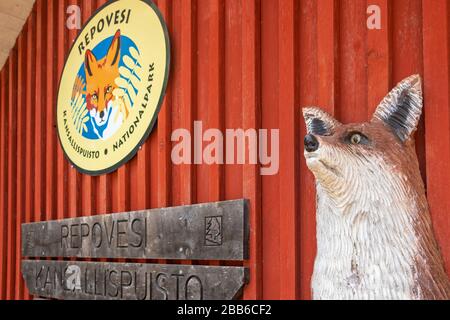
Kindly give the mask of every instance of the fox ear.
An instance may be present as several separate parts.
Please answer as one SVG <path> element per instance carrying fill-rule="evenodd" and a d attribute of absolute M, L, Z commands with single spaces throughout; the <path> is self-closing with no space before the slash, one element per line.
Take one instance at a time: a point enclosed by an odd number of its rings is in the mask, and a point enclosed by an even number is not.
<path fill-rule="evenodd" d="M 314 107 L 308 107 L 303 109 L 303 114 L 305 121 L 307 129 L 307 134 L 312 134 L 324 136 L 331 135 L 333 134 L 337 126 L 341 125 L 336 119 L 326 112 L 318 108 Z"/>
<path fill-rule="evenodd" d="M 106 62 L 112 66 L 113 66 L 119 63 L 120 53 L 120 42 L 121 44 L 120 38 L 121 34 L 120 30 L 121 29 L 117 30 L 112 41 L 106 57 Z"/>
<path fill-rule="evenodd" d="M 94 54 L 89 50 L 87 50 L 85 56 L 85 65 L 86 73 L 90 75 L 88 76 L 92 76 L 93 75 L 92 70 L 92 66 L 94 66 L 97 62 L 97 60 Z"/>
<path fill-rule="evenodd" d="M 400 140 L 404 142 L 410 138 L 416 130 L 422 113 L 423 101 L 421 79 L 419 75 L 413 75 L 400 82 L 383 100 L 378 107 L 373 117 L 373 121 L 380 120 L 390 127 L 393 132 L 398 136 Z"/>

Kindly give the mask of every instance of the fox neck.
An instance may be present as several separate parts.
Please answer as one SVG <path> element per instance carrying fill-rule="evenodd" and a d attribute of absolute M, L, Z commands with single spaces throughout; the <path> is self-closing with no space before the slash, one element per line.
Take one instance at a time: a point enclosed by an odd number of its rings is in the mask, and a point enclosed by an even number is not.
<path fill-rule="evenodd" d="M 355 176 L 351 186 L 341 186 L 347 190 L 336 190 L 330 195 L 329 187 L 317 182 L 317 251 L 313 279 L 313 294 L 315 299 L 447 299 L 450 295 L 450 286 L 443 267 L 443 262 L 434 237 L 423 184 L 417 164 L 415 168 L 405 175 L 393 173 L 378 177 L 374 176 L 368 182 L 361 177 Z"/>

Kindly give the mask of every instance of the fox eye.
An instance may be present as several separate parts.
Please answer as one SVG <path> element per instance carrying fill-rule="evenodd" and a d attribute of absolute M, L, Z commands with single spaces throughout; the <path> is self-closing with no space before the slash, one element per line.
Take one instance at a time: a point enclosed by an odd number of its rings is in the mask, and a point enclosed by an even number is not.
<path fill-rule="evenodd" d="M 352 132 L 348 134 L 345 139 L 346 143 L 355 145 L 359 145 L 363 144 L 365 145 L 369 143 L 369 139 L 363 134 L 359 132 Z"/>
<path fill-rule="evenodd" d="M 107 94 L 111 92 L 112 90 L 112 86 L 108 86 L 106 90 L 106 92 Z"/>
<path fill-rule="evenodd" d="M 96 101 L 98 97 L 96 93 L 94 93 L 91 97 L 92 100 Z"/>
<path fill-rule="evenodd" d="M 354 144 L 360 144 L 362 140 L 362 139 L 361 135 L 357 134 L 353 134 L 350 139 L 351 143 Z"/>

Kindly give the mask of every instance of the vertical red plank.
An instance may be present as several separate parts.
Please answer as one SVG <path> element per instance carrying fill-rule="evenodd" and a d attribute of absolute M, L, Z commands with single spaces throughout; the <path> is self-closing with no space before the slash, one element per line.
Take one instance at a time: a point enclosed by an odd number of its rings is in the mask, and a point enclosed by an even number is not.
<path fill-rule="evenodd" d="M 62 219 L 67 217 L 67 204 L 68 200 L 67 193 L 68 192 L 67 185 L 68 170 L 67 168 L 68 164 L 61 146 L 57 140 L 57 191 L 56 196 L 57 200 L 56 213 L 57 219 Z M 66 1 L 58 1 L 57 12 L 57 41 L 56 54 L 57 52 L 56 62 L 57 66 L 56 71 L 56 79 L 58 86 L 61 77 L 65 62 L 65 54 L 68 43 L 67 42 L 67 34 L 68 30 L 66 26 Z M 58 88 L 56 88 L 56 95 L 54 98 L 55 104 L 57 103 Z M 56 108 L 56 105 L 53 107 Z"/>
<path fill-rule="evenodd" d="M 224 75 L 225 71 L 224 62 L 224 14 L 225 2 L 218 0 L 210 0 L 208 8 L 209 12 L 208 28 L 209 34 L 209 43 L 208 52 L 210 59 L 209 61 L 210 65 L 208 77 L 209 83 L 209 91 L 208 99 L 209 103 L 208 122 L 207 127 L 216 130 L 224 131 L 224 119 L 223 115 L 224 107 L 224 88 L 226 84 L 224 81 Z M 213 164 L 209 166 L 209 180 L 208 201 L 218 201 L 223 200 L 224 190 L 224 168 L 223 164 Z M 219 265 L 220 261 L 212 261 L 209 265 Z M 223 148 L 217 151 L 224 156 Z M 225 146 L 224 141 L 222 147 Z"/>
<path fill-rule="evenodd" d="M 26 171 L 25 175 L 26 183 L 26 194 L 25 203 L 26 221 L 31 223 L 34 219 L 34 196 L 33 198 L 34 190 L 34 152 L 34 124 L 35 112 L 26 112 Z M 36 71 L 36 5 L 27 21 L 27 43 L 26 62 L 27 60 L 26 69 L 27 74 L 26 85 L 27 88 L 26 93 L 26 110 L 32 110 L 33 108 L 36 89 L 35 91 Z"/>
<path fill-rule="evenodd" d="M 167 90 L 158 118 L 158 124 L 156 134 L 157 149 L 154 158 L 156 157 L 157 168 L 156 181 L 156 192 L 151 193 L 157 193 L 156 206 L 161 208 L 170 206 L 172 203 L 172 193 L 170 187 L 170 181 L 172 181 L 172 175 L 170 155 L 171 145 L 172 101 L 172 85 L 172 81 L 169 77 L 169 83 Z M 173 32 L 172 25 L 172 1 L 168 0 L 158 0 L 158 7 L 169 29 L 169 34 L 172 42 L 172 36 Z M 173 57 L 174 51 L 172 45 L 171 52 L 171 70 L 173 67 Z M 166 260 L 159 260 L 159 263 L 166 263 Z"/>
<path fill-rule="evenodd" d="M 0 216 L 1 214 L 0 223 L 1 240 L 0 247 L 0 254 L 1 252 L 0 261 L 0 299 L 6 299 L 6 287 L 7 274 L 6 270 L 7 242 L 7 176 L 8 169 L 7 162 L 7 133 L 6 135 L 8 117 L 7 116 L 7 81 L 7 73 L 4 67 L 1 72 L 1 87 L 0 91 L 1 105 L 1 124 L 0 131 L 1 139 L 0 170 Z"/>
<path fill-rule="evenodd" d="M 35 117 L 35 131 L 34 135 L 35 153 L 34 161 L 35 165 L 35 173 L 34 177 L 35 181 L 34 199 L 35 221 L 41 221 L 45 219 L 44 213 L 45 211 L 45 174 L 46 168 L 45 164 L 46 156 L 45 128 L 46 110 L 46 81 L 47 71 L 46 54 L 46 42 L 47 34 L 45 26 L 47 10 L 43 0 L 37 1 L 36 38 L 36 72 Z"/>
<path fill-rule="evenodd" d="M 186 97 L 189 97 L 189 92 L 190 84 L 187 88 L 183 88 L 182 82 L 186 79 L 182 78 L 184 74 L 191 75 L 190 67 L 191 63 L 185 56 L 190 54 L 182 49 L 187 40 L 185 39 L 186 33 L 183 33 L 183 28 L 190 28 L 187 23 L 186 19 L 192 3 L 188 2 L 173 2 L 172 0 L 170 9 L 171 17 L 171 43 L 172 49 L 171 86 L 178 88 L 171 96 L 171 128 L 174 130 L 180 128 L 184 128 L 187 121 L 186 116 L 190 118 L 190 111 L 186 112 L 189 107 L 186 103 Z M 175 165 L 171 162 L 171 179 L 168 186 L 171 191 L 171 206 L 178 206 L 187 204 L 190 202 L 192 187 L 192 180 L 185 180 L 190 178 L 190 169 L 188 165 Z M 182 264 L 190 264 L 191 261 L 186 260 L 176 261 Z M 189 64 L 186 67 L 182 66 L 183 60 Z M 163 259 L 162 263 L 167 262 Z M 169 150 L 172 148 L 169 144 Z"/>
<path fill-rule="evenodd" d="M 118 199 L 117 195 L 118 185 L 118 174 L 119 173 L 115 172 L 111 174 L 111 211 L 116 213 L 117 211 L 118 213 Z"/>
<path fill-rule="evenodd" d="M 111 190 L 111 176 L 110 174 L 108 175 L 103 175 L 99 177 L 97 188 L 98 195 L 97 196 L 97 201 L 96 210 L 97 214 L 104 214 L 111 213 L 112 209 Z"/>
<path fill-rule="evenodd" d="M 46 50 L 46 70 L 47 74 L 46 79 L 46 96 L 47 98 L 44 110 L 46 114 L 45 129 L 46 144 L 45 153 L 46 154 L 45 163 L 46 168 L 45 171 L 45 216 L 46 220 L 54 220 L 56 217 L 56 177 L 54 169 L 56 165 L 55 161 L 56 157 L 56 131 L 55 114 L 56 88 L 55 84 L 57 80 L 55 76 L 56 68 L 55 62 L 56 60 L 56 50 L 55 46 L 56 32 L 56 17 L 57 2 L 54 0 L 48 0 L 46 3 L 47 18 L 45 31 L 47 35 Z"/>
<path fill-rule="evenodd" d="M 181 32 L 177 31 L 181 29 L 181 10 L 182 2 L 172 2 L 170 7 L 171 21 L 171 43 L 172 51 L 171 49 L 172 58 L 171 56 L 172 65 L 170 79 L 170 86 L 176 88 L 181 88 L 180 81 L 181 83 L 181 73 L 182 75 L 181 65 L 178 61 L 180 60 L 183 54 L 181 50 Z M 172 163 L 171 166 L 171 179 L 169 185 L 171 192 L 172 200 L 171 205 L 176 206 L 181 205 L 182 201 L 181 196 L 183 187 L 181 179 L 182 165 L 176 165 Z M 182 115 L 181 89 L 179 90 L 175 90 L 171 96 L 171 128 L 174 130 L 181 128 L 183 126 L 181 113 Z"/>
<path fill-rule="evenodd" d="M 16 254 L 15 250 L 16 242 L 15 232 L 16 214 L 16 191 L 15 187 L 17 176 L 16 177 L 17 161 L 16 155 L 17 149 L 16 141 L 17 139 L 17 85 L 17 49 L 13 48 L 10 53 L 8 61 L 9 75 L 9 103 L 8 107 L 9 111 L 9 128 L 7 132 L 8 136 L 8 164 L 9 162 L 8 171 L 8 208 L 7 212 L 8 216 L 7 237 L 8 248 L 7 255 L 7 294 L 6 298 L 10 300 L 14 299 L 15 287 L 16 284 L 15 279 L 15 264 Z"/>
<path fill-rule="evenodd" d="M 148 141 L 143 144 L 136 157 L 137 158 L 132 161 L 136 164 L 130 169 L 132 170 L 131 175 L 131 195 L 135 194 L 135 197 L 131 196 L 133 201 L 134 197 L 136 200 L 132 202 L 131 210 L 141 210 L 148 209 L 150 205 L 150 162 L 151 160 L 149 151 L 150 147 L 150 141 Z"/>
<path fill-rule="evenodd" d="M 338 58 L 339 38 L 339 5 L 337 0 L 329 1 L 318 1 L 316 14 L 317 16 L 317 50 L 315 54 L 317 55 L 318 70 L 317 105 L 331 114 L 337 114 L 337 109 L 339 86 L 338 78 L 339 72 Z"/>
<path fill-rule="evenodd" d="M 340 3 L 340 67 L 340 120 L 345 123 L 367 121 L 367 67 L 367 7 L 365 1 L 343 0 Z"/>
<path fill-rule="evenodd" d="M 103 175 L 99 177 L 98 187 L 97 185 L 98 190 L 97 201 L 97 206 L 96 210 L 97 214 L 104 214 L 111 213 L 112 209 L 111 190 L 111 175 Z"/>
<path fill-rule="evenodd" d="M 4 240 L 3 263 L 2 273 L 4 278 L 2 290 L 4 299 L 8 299 L 8 253 L 9 249 L 8 229 L 9 218 L 8 205 L 9 194 L 8 181 L 10 173 L 10 166 L 8 153 L 10 148 L 9 139 L 9 112 L 10 108 L 9 95 L 9 65 L 8 60 L 5 63 L 5 67 L 3 70 L 2 86 L 3 112 L 3 149 L 2 147 L 3 154 L 3 169 L 2 182 L 3 190 L 2 194 L 3 198 L 3 206 L 2 210 L 4 215 L 3 224 Z"/>
<path fill-rule="evenodd" d="M 298 267 L 297 250 L 297 187 L 296 183 L 297 175 L 297 166 L 299 162 L 298 151 L 298 143 L 299 139 L 297 131 L 300 114 L 299 110 L 295 103 L 295 60 L 296 48 L 294 19 L 296 13 L 294 0 L 286 0 L 278 7 L 279 23 L 278 28 L 279 45 L 278 50 L 281 58 L 278 63 L 279 71 L 279 90 L 278 94 L 280 135 L 279 155 L 275 155 L 272 147 L 272 156 L 279 157 L 279 178 L 281 182 L 279 190 L 280 247 L 280 265 L 284 270 L 279 273 L 280 279 L 280 299 L 297 299 L 297 271 Z"/>
<path fill-rule="evenodd" d="M 219 0 L 208 0 L 209 17 L 208 21 L 209 39 L 209 51 L 210 63 L 208 79 L 209 91 L 208 99 L 209 103 L 208 124 L 208 128 L 223 130 L 223 88 L 224 84 L 223 79 L 223 72 L 224 68 L 223 63 L 223 24 L 224 2 Z M 209 165 L 209 201 L 218 201 L 222 199 L 223 195 L 223 165 L 217 164 Z"/>
<path fill-rule="evenodd" d="M 193 133 L 194 110 L 193 97 L 193 92 L 195 81 L 195 75 L 193 71 L 195 70 L 193 52 L 195 52 L 193 26 L 194 26 L 195 0 L 186 0 L 181 2 L 181 25 L 180 30 L 181 44 L 180 51 L 181 55 L 180 59 L 181 77 L 180 85 L 181 97 L 181 111 L 182 127 Z M 195 200 L 195 192 L 194 188 L 195 182 L 194 165 L 182 164 L 180 175 L 182 188 L 181 189 L 181 205 L 185 205 L 192 204 Z"/>
<path fill-rule="evenodd" d="M 35 112 L 25 112 L 26 122 L 25 136 L 26 142 L 25 163 L 26 161 L 25 176 L 25 222 L 29 223 L 34 220 L 34 174 L 35 170 L 34 161 L 34 124 Z M 36 43 L 36 32 L 35 28 L 36 24 L 36 4 L 27 21 L 27 31 L 26 72 L 27 75 L 26 80 L 26 96 L 25 107 L 27 111 L 33 110 L 35 93 L 35 83 L 36 77 L 35 73 L 36 69 Z M 28 299 L 30 299 L 27 288 L 25 288 L 24 296 Z"/>
<path fill-rule="evenodd" d="M 173 49 L 173 60 L 175 64 L 172 75 L 173 79 L 172 85 L 179 89 L 179 94 L 172 95 L 172 110 L 177 114 L 172 117 L 172 128 L 183 128 L 191 132 L 193 127 L 192 93 L 193 85 L 192 86 L 193 76 L 192 35 L 193 21 L 192 14 L 194 5 L 192 1 L 188 0 L 187 1 L 179 2 L 172 5 L 172 25 L 173 35 L 172 39 Z M 191 204 L 194 200 L 194 192 L 193 166 L 188 164 L 181 164 L 173 167 L 172 194 L 173 196 L 172 201 L 174 206 Z M 182 260 L 178 263 L 185 264 L 192 264 L 191 260 Z"/>
<path fill-rule="evenodd" d="M 338 45 L 336 35 L 339 31 L 337 20 L 339 13 L 337 5 L 330 1 L 319 1 L 303 0 L 300 5 L 299 48 L 299 99 L 301 108 L 313 105 L 318 105 L 332 112 L 337 100 L 339 87 L 337 85 L 338 72 L 337 49 Z M 300 161 L 300 188 L 299 192 L 300 202 L 300 227 L 299 231 L 300 243 L 300 299 L 311 299 L 311 287 L 310 283 L 316 251 L 316 245 L 315 186 L 314 179 L 307 167 L 303 155 Z M 306 135 L 306 127 L 302 119 L 300 131 L 300 140 Z M 299 150 L 303 154 L 303 142 Z"/>
<path fill-rule="evenodd" d="M 195 98 L 196 97 L 196 120 L 202 122 L 204 131 L 208 123 L 209 103 L 209 80 L 204 80 L 209 78 L 210 61 L 209 52 L 209 30 L 205 26 L 208 20 L 209 14 L 208 0 L 197 0 L 196 21 L 196 28 L 197 32 L 196 36 L 197 50 L 197 57 L 196 74 L 197 76 Z M 203 164 L 196 164 L 196 200 L 200 203 L 208 202 L 209 198 L 209 170 L 207 165 Z"/>
<path fill-rule="evenodd" d="M 158 145 L 157 153 L 158 169 L 157 181 L 158 189 L 157 207 L 167 207 L 171 202 L 169 183 L 171 180 L 171 173 L 170 154 L 171 144 L 170 140 L 171 130 L 171 108 L 172 86 L 169 84 L 158 119 L 157 135 Z M 169 28 L 169 34 L 172 34 L 171 23 L 171 5 L 169 0 L 160 0 L 158 4 L 160 10 Z"/>
<path fill-rule="evenodd" d="M 111 182 L 110 175 L 103 175 L 99 177 L 99 182 L 97 187 L 98 189 L 97 202 L 97 206 L 96 210 L 97 214 L 102 214 L 111 213 L 112 208 L 111 203 Z"/>
<path fill-rule="evenodd" d="M 279 129 L 280 127 L 278 107 L 279 109 L 279 89 L 278 82 L 280 70 L 278 64 L 283 57 L 279 57 L 279 32 L 277 27 L 279 22 L 279 15 L 278 17 L 279 6 L 283 5 L 282 1 L 261 1 L 261 18 L 262 22 L 261 29 L 261 64 L 262 68 L 261 73 L 261 103 L 262 113 L 261 129 Z M 279 279 L 282 266 L 280 263 L 280 233 L 279 198 L 280 182 L 279 175 L 274 176 L 262 176 L 262 187 L 261 191 L 262 203 L 262 225 L 263 260 L 270 259 L 270 263 L 263 263 L 263 279 L 264 283 L 263 288 L 264 299 L 279 299 L 282 289 Z"/>
<path fill-rule="evenodd" d="M 251 129 L 259 129 L 261 126 L 261 112 L 260 89 L 261 74 L 260 67 L 260 33 L 261 5 L 259 0 L 244 0 L 242 3 L 242 62 L 243 66 L 242 73 L 242 124 L 244 130 Z M 262 233 L 261 210 L 261 179 L 259 169 L 259 165 L 249 164 L 243 165 L 243 197 L 249 200 L 250 247 L 249 250 L 249 259 L 244 263 L 250 270 L 250 282 L 246 287 L 244 293 L 244 299 L 253 300 L 262 298 L 263 281 L 262 274 Z"/>
<path fill-rule="evenodd" d="M 422 0 L 397 0 L 389 3 L 390 9 L 390 20 L 388 26 L 391 39 L 392 75 L 392 81 L 391 86 L 411 75 L 416 73 L 423 74 L 423 54 L 422 9 Z"/>
<path fill-rule="evenodd" d="M 242 59 L 243 48 L 242 17 L 243 1 L 239 0 L 225 1 L 225 25 L 224 66 L 231 66 L 224 68 L 224 81 L 225 85 L 224 90 L 224 105 L 226 110 L 223 114 L 225 129 L 231 129 L 242 128 L 242 66 L 243 68 Z M 242 198 L 242 189 L 243 185 L 242 180 L 243 169 L 242 164 L 226 164 L 224 167 L 224 199 L 229 200 Z M 224 155 L 226 162 L 227 153 L 226 149 Z M 237 148 L 235 148 L 235 162 Z"/>
<path fill-rule="evenodd" d="M 2 91 L 3 119 L 2 142 L 3 140 L 2 151 L 3 164 L 2 184 L 2 202 L 3 206 L 2 211 L 4 216 L 3 221 L 3 228 L 4 236 L 2 240 L 4 245 L 2 267 L 3 283 L 2 289 L 1 287 L 3 299 L 8 299 L 8 271 L 7 273 L 8 265 L 7 266 L 8 258 L 8 224 L 9 220 L 8 205 L 9 192 L 8 185 L 9 170 L 10 168 L 8 152 L 10 147 L 8 138 L 9 134 L 9 72 L 8 61 L 6 61 L 2 76 Z"/>
<path fill-rule="evenodd" d="M 34 160 L 35 172 L 34 179 L 35 183 L 34 196 L 34 222 L 46 220 L 46 208 L 45 204 L 46 198 L 46 121 L 47 113 L 46 104 L 48 99 L 46 90 L 47 80 L 47 65 L 47 23 L 47 11 L 46 4 L 43 0 L 36 1 L 37 12 L 36 23 L 36 83 L 34 101 L 35 106 L 34 151 Z"/>
<path fill-rule="evenodd" d="M 116 174 L 117 178 L 116 182 L 117 186 L 117 212 L 123 212 L 127 211 L 129 207 L 130 201 L 129 194 L 130 196 L 129 183 L 129 165 L 122 165 L 118 170 Z"/>
<path fill-rule="evenodd" d="M 25 222 L 25 205 L 24 207 L 25 189 L 25 121 L 26 123 L 25 93 L 27 89 L 25 84 L 26 72 L 26 42 L 27 38 L 26 29 L 19 35 L 17 43 L 18 51 L 17 92 L 17 157 L 16 194 L 17 192 L 16 201 L 16 246 L 15 248 L 16 252 L 15 271 L 16 269 L 15 291 L 14 298 L 21 300 L 24 298 L 23 291 L 23 287 L 24 287 L 20 270 L 21 268 L 21 224 Z"/>
<path fill-rule="evenodd" d="M 367 0 L 367 7 L 374 5 L 380 7 L 381 29 L 369 29 L 367 37 L 367 72 L 368 90 L 367 103 L 368 109 L 366 118 L 371 119 L 376 108 L 381 101 L 389 91 L 391 86 L 391 70 L 390 47 L 391 28 L 390 21 L 390 2 L 387 0 Z"/>
<path fill-rule="evenodd" d="M 147 188 L 148 184 L 146 182 L 147 178 L 150 178 L 146 171 L 147 171 L 145 167 L 143 171 L 139 171 L 139 164 L 142 170 L 143 166 L 143 158 L 146 158 L 147 154 L 147 143 L 144 143 L 139 149 L 136 155 L 128 164 L 129 173 L 128 175 L 129 183 L 128 181 L 129 189 L 129 210 L 133 211 L 140 210 L 145 208 L 145 203 L 147 198 Z M 150 169 L 150 159 L 147 164 L 148 164 Z"/>
<path fill-rule="evenodd" d="M 422 21 L 422 0 L 398 0 L 392 2 L 391 19 L 392 55 L 392 79 L 391 86 L 394 85 L 405 78 L 413 74 L 419 74 L 423 76 L 423 44 Z M 426 181 L 426 166 L 425 115 L 427 110 L 425 108 L 417 130 L 416 139 L 416 148 L 423 180 Z"/>
<path fill-rule="evenodd" d="M 447 216 L 450 211 L 450 200 L 448 193 L 450 186 L 450 107 L 449 94 L 450 90 L 449 67 L 449 3 L 445 0 L 435 0 L 431 6 L 427 1 L 422 1 L 423 14 L 424 58 L 424 90 L 426 115 L 425 113 L 427 174 L 428 199 L 434 227 L 447 269 L 450 265 L 450 221 Z"/>

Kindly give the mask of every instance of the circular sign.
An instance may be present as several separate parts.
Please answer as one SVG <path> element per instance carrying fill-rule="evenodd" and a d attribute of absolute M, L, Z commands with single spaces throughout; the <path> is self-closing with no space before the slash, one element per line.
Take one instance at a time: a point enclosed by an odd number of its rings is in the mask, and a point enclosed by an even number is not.
<path fill-rule="evenodd" d="M 168 78 L 170 59 L 170 46 L 167 28 L 159 11 L 151 1 L 139 0 L 119 0 L 109 2 L 98 10 L 90 19 L 84 27 L 73 44 L 66 61 L 60 82 L 57 100 L 57 128 L 59 139 L 65 154 L 71 163 L 81 172 L 92 175 L 98 175 L 112 172 L 133 157 L 152 131 L 164 96 Z"/>

